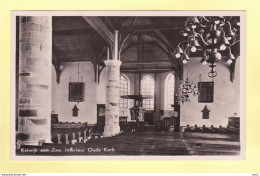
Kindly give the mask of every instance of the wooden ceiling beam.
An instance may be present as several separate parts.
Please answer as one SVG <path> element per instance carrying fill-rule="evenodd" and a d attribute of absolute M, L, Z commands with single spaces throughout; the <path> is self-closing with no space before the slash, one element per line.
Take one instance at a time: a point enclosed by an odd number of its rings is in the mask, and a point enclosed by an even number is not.
<path fill-rule="evenodd" d="M 107 25 L 110 29 L 110 30 L 114 31 L 115 29 L 115 25 L 114 27 L 113 23 L 109 17 L 104 17 L 104 20 Z"/>
<path fill-rule="evenodd" d="M 181 25 L 158 25 L 160 26 L 156 25 L 145 25 L 141 26 L 130 26 L 122 27 L 118 30 L 122 33 L 131 33 L 145 31 L 143 32 L 153 31 L 158 30 L 156 31 L 169 30 L 179 30 L 181 29 Z"/>
<path fill-rule="evenodd" d="M 156 47 L 158 47 L 160 49 L 167 55 L 169 54 L 167 50 L 166 51 L 165 47 L 168 48 L 165 46 L 157 39 L 156 41 L 148 42 L 143 42 L 144 45 L 150 45 Z M 123 58 L 129 49 L 134 48 L 132 47 L 137 47 L 138 43 L 131 43 L 133 42 L 129 43 L 128 44 L 121 52 L 121 58 Z"/>
<path fill-rule="evenodd" d="M 134 26 L 122 27 L 119 29 L 120 33 L 126 34 L 127 33 L 142 32 L 152 32 L 156 30 L 158 31 L 167 30 L 178 30 L 182 29 L 180 27 L 172 26 L 161 26 L 163 27 L 152 25 L 145 25 L 143 26 Z M 93 31 L 90 27 L 89 29 L 73 29 L 55 30 L 53 31 L 53 35 L 79 35 L 93 33 Z M 116 27 L 112 26 L 111 20 L 107 18 L 105 18 L 106 22 L 108 26 L 107 28 L 114 28 Z M 106 21 L 109 20 L 110 22 Z"/>
<path fill-rule="evenodd" d="M 125 73 L 134 74 L 139 73 L 137 74 L 151 73 L 162 73 L 171 71 L 173 70 L 160 70 L 162 71 L 158 70 L 153 70 L 149 71 L 121 71 L 121 73 Z"/>
<path fill-rule="evenodd" d="M 139 62 L 135 61 L 122 61 L 122 65 L 129 65 L 132 64 L 130 65 L 135 64 L 151 64 L 166 63 L 170 63 L 170 60 L 160 60 L 156 61 L 143 61 Z"/>
<path fill-rule="evenodd" d="M 83 16 L 83 17 L 92 27 L 100 36 L 110 44 L 113 44 L 115 42 L 114 35 L 109 29 L 103 21 L 98 17 L 87 16 Z"/>
<path fill-rule="evenodd" d="M 65 59 L 61 61 L 60 62 L 60 63 L 65 62 L 88 62 L 93 61 L 89 59 L 89 60 L 84 59 L 83 61 L 83 59 L 77 60 L 72 60 L 68 59 L 70 60 Z"/>
<path fill-rule="evenodd" d="M 137 71 L 144 71 L 159 70 L 159 71 L 166 70 L 172 70 L 172 67 L 161 67 L 147 68 L 122 68 L 121 66 L 120 70 L 123 71 L 134 71 L 132 72 Z"/>
<path fill-rule="evenodd" d="M 169 41 L 160 31 L 156 30 L 155 31 L 155 32 L 160 39 L 164 42 L 168 49 L 169 48 L 172 52 L 174 50 L 171 43 Z"/>
<path fill-rule="evenodd" d="M 89 29 L 68 29 L 62 30 L 52 31 L 53 35 L 55 36 L 62 35 L 60 36 L 65 35 L 80 35 L 93 34 L 93 32 L 94 32 L 92 28 L 87 28 Z"/>

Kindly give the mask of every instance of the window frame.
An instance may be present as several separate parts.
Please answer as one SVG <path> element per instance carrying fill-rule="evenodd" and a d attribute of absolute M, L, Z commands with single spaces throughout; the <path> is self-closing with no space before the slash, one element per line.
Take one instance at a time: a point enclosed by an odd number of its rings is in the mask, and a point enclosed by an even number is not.
<path fill-rule="evenodd" d="M 150 75 L 146 75 L 142 78 L 141 85 L 141 93 L 142 95 L 151 95 L 154 97 L 151 99 L 143 99 L 143 103 L 142 104 L 144 109 L 150 111 L 154 111 L 155 109 L 155 79 Z M 151 90 L 147 91 L 152 93 L 150 94 L 146 94 L 146 93 L 144 94 L 144 91 L 142 91 L 149 88 L 146 88 L 145 85 L 144 87 L 145 81 L 148 77 L 152 80 L 153 84 L 153 88 L 152 92 Z M 144 102 L 149 101 L 149 107 L 145 107 L 146 104 L 148 104 Z M 153 103 L 150 103 L 150 101 L 153 101 Z M 151 107 L 152 104 L 152 109 Z M 150 87 L 149 90 L 150 89 L 151 89 Z"/>
<path fill-rule="evenodd" d="M 171 107 L 169 107 L 169 96 L 172 96 L 172 103 L 170 104 L 174 104 L 175 92 L 175 75 L 173 73 L 169 73 L 166 77 L 165 79 L 164 88 L 164 109 L 167 110 L 173 110 L 173 108 Z M 172 95 L 169 94 L 169 82 L 172 77 L 173 79 L 173 83 L 172 87 L 173 85 Z"/>
<path fill-rule="evenodd" d="M 128 77 L 124 74 L 120 74 L 120 96 L 124 95 L 128 95 L 130 91 L 130 82 Z M 119 108 L 128 108 L 129 106 L 129 104 L 128 99 L 124 99 L 120 97 L 119 104 Z M 123 77 L 126 81 L 126 94 L 125 91 L 122 95 L 121 92 L 122 92 L 121 89 L 122 89 L 121 84 L 122 86 L 121 81 L 121 77 Z M 121 101 L 123 101 L 123 107 L 121 102 Z M 126 101 L 126 105 L 125 107 L 125 103 Z"/>

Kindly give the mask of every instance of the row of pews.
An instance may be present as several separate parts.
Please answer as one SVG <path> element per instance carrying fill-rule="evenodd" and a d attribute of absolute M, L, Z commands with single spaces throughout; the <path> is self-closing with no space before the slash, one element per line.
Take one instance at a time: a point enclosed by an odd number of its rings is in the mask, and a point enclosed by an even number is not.
<path fill-rule="evenodd" d="M 164 134 L 160 133 L 156 133 L 152 131 L 148 132 L 149 131 L 141 132 L 134 131 L 132 132 L 125 132 L 113 137 L 104 138 L 100 137 L 96 137 L 88 136 L 90 137 L 86 143 L 82 142 L 74 143 L 70 142 L 69 144 L 57 143 L 44 143 L 40 146 L 22 146 L 20 150 L 16 150 L 18 155 L 29 155 L 27 154 L 36 155 L 50 155 L 54 156 L 73 155 L 188 155 L 192 154 L 191 148 L 188 150 L 180 136 L 180 133 L 166 133 Z M 75 138 L 77 140 L 77 134 Z"/>
<path fill-rule="evenodd" d="M 52 142 L 58 144 L 68 144 L 85 143 L 91 139 L 94 139 L 103 138 L 102 133 L 97 133 L 92 131 L 92 128 L 91 128 L 83 131 L 82 132 L 80 131 L 76 133 L 64 134 L 56 134 L 56 135 L 52 137 Z M 213 133 L 232 134 L 239 134 L 239 129 L 231 126 L 228 126 L 227 128 L 220 126 L 217 128 L 212 125 L 210 128 L 205 126 L 199 127 L 196 125 L 192 127 L 188 125 L 184 132 L 188 132 L 205 133 Z M 125 132 L 127 133 L 132 132 L 140 132 L 145 131 L 148 129 L 143 126 L 138 126 L 134 125 L 132 126 L 131 126 L 124 131 L 121 131 L 121 133 Z M 158 129 L 155 130 L 158 131 Z"/>
<path fill-rule="evenodd" d="M 69 133 L 58 133 L 54 135 L 52 135 L 52 142 L 56 144 L 71 144 L 73 145 L 77 143 L 85 143 L 91 139 L 103 138 L 102 133 L 100 133 L 96 131 L 94 131 L 92 127 L 90 128 L 86 128 L 84 131 L 83 129 L 80 131 Z"/>
<path fill-rule="evenodd" d="M 218 127 L 214 127 L 212 124 L 210 127 L 206 127 L 204 124 L 202 127 L 196 126 L 198 125 L 193 126 L 187 125 L 187 126 L 184 131 L 185 132 L 193 132 L 210 133 L 228 133 L 239 134 L 240 130 L 239 128 L 230 126 L 231 125 L 227 125 L 227 127 L 222 127 L 221 125 Z"/>
<path fill-rule="evenodd" d="M 56 144 L 68 144 L 85 143 L 89 141 L 91 139 L 103 138 L 102 133 L 103 135 L 104 129 L 104 125 L 100 124 L 97 124 L 93 126 L 88 126 L 85 128 L 81 128 L 61 129 L 57 129 L 59 128 L 52 129 L 52 142 Z M 143 122 L 138 122 L 140 123 L 134 122 L 128 122 L 126 123 L 120 123 L 120 133 L 126 132 L 131 133 L 138 131 L 145 131 L 146 128 Z"/>
<path fill-rule="evenodd" d="M 173 132 L 174 130 L 177 131 L 173 128 L 176 128 L 177 122 L 177 118 L 175 117 L 166 117 L 160 120 L 157 120 L 155 123 L 155 129 L 153 129 L 157 132 Z"/>
<path fill-rule="evenodd" d="M 50 155 L 54 156 L 73 155 L 167 155 L 171 156 L 178 155 L 238 155 L 240 152 L 239 138 L 234 138 L 239 135 L 222 134 L 212 133 L 214 134 L 204 133 L 160 133 L 152 131 L 146 131 L 140 132 L 134 131 L 132 132 L 125 132 L 113 137 L 103 138 L 100 136 L 89 136 L 87 143 L 82 142 L 77 138 L 79 134 L 75 136 L 77 143 L 69 142 L 69 144 L 57 143 L 44 143 L 40 146 L 22 146 L 20 150 L 17 148 L 17 155 Z"/>
<path fill-rule="evenodd" d="M 103 137 L 103 125 L 88 126 L 83 128 L 60 128 L 52 129 L 52 143 L 46 143 L 42 140 L 38 146 L 29 146 L 23 145 L 17 148 L 17 154 L 20 155 L 96 155 L 236 155 L 240 153 L 239 132 L 239 127 L 235 127 L 230 125 L 226 127 L 215 127 L 212 125 L 208 127 L 204 125 L 200 127 L 196 125 L 194 126 L 187 125 L 182 132 L 185 133 L 174 133 L 170 129 L 174 128 L 176 123 L 175 119 L 171 117 L 172 118 L 165 118 L 159 121 L 157 121 L 155 125 L 148 125 L 143 122 L 130 122 L 120 123 L 121 132 L 117 136 L 106 138 Z"/>

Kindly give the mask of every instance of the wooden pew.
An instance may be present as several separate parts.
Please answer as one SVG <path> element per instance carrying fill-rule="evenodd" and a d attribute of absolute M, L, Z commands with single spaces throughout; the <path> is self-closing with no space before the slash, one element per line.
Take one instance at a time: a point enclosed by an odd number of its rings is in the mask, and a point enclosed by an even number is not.
<path fill-rule="evenodd" d="M 239 132 L 240 130 L 240 128 L 238 128 L 228 125 L 227 128 L 235 131 L 235 132 Z"/>
<path fill-rule="evenodd" d="M 215 131 L 216 133 L 220 132 L 219 128 L 217 128 L 212 125 L 211 124 L 211 129 Z"/>
<path fill-rule="evenodd" d="M 204 132 L 215 133 L 215 130 L 211 128 L 209 128 L 204 125 L 203 126 L 203 130 Z"/>
<path fill-rule="evenodd" d="M 185 132 L 195 132 L 195 128 L 194 127 L 190 127 L 190 125 L 188 124 L 186 129 Z"/>
<path fill-rule="evenodd" d="M 195 131 L 198 132 L 203 132 L 203 129 L 199 127 L 196 125 L 195 126 Z"/>
<path fill-rule="evenodd" d="M 173 119 L 177 117 L 166 117 L 161 120 L 156 121 L 155 127 L 155 131 L 160 132 L 166 132 L 170 131 L 170 128 L 176 125 L 175 124 L 174 122 L 176 121 Z"/>

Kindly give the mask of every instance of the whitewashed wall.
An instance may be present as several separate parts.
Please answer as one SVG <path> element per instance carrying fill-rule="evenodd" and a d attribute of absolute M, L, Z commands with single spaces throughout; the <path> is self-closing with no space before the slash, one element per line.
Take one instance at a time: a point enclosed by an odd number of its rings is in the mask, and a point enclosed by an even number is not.
<path fill-rule="evenodd" d="M 80 62 L 80 81 L 83 75 L 83 81 L 85 84 L 85 101 L 78 104 L 75 102 L 69 102 L 68 97 L 70 77 L 73 82 L 77 82 L 78 78 L 77 76 L 78 74 L 78 64 L 73 62 L 67 62 L 62 64 L 63 68 L 60 78 L 60 82 L 58 85 L 56 82 L 56 76 L 54 67 L 52 67 L 52 113 L 59 114 L 59 121 L 66 122 L 87 122 L 90 124 L 96 123 L 97 117 L 97 90 L 100 89 L 97 84 L 94 80 L 94 73 L 93 66 L 91 62 Z M 76 103 L 79 110 L 78 117 L 72 117 L 72 109 Z M 98 100 L 103 99 L 101 94 Z M 102 82 L 102 86 L 104 86 Z"/>
<path fill-rule="evenodd" d="M 77 63 L 66 62 L 68 63 L 63 63 L 63 70 L 61 75 L 59 84 L 56 83 L 56 76 L 54 68 L 52 66 L 52 113 L 59 114 L 59 120 L 63 122 L 87 122 L 91 124 L 96 123 L 97 117 L 97 104 L 105 104 L 106 94 L 106 69 L 103 70 L 100 77 L 100 82 L 98 85 L 94 80 L 94 74 L 92 62 L 80 62 L 80 80 L 83 75 L 83 81 L 85 84 L 85 101 L 78 104 L 73 102 L 68 102 L 68 93 L 70 77 L 72 78 L 72 81 L 77 81 Z M 239 114 L 239 58 L 236 67 L 235 81 L 230 83 L 230 73 L 226 64 L 224 63 L 218 63 L 217 68 L 218 76 L 214 80 L 215 84 L 214 91 L 214 103 L 198 103 L 198 97 L 191 97 L 191 102 L 184 103 L 181 107 L 181 125 L 186 126 L 187 124 L 194 125 L 196 124 L 200 126 L 205 125 L 209 126 L 212 125 L 218 126 L 219 125 L 227 126 L 227 119 L 235 113 Z M 164 81 L 169 72 L 167 73 L 163 73 L 156 76 L 156 96 L 154 116 L 154 120 L 163 119 L 161 118 L 172 116 L 172 111 L 165 111 L 163 115 L 161 115 L 160 110 L 164 110 Z M 188 66 L 186 64 L 184 74 L 186 78 L 186 70 L 189 66 L 189 78 L 197 83 L 199 80 L 199 75 L 202 74 L 202 81 L 212 81 L 207 75 L 210 69 L 208 66 L 204 66 L 199 63 L 200 58 L 192 58 Z M 124 74 L 130 79 L 130 94 L 134 94 L 138 92 L 138 77 L 134 74 Z M 130 121 L 130 116 L 129 109 L 133 106 L 133 102 L 131 99 L 128 103 L 129 108 L 122 109 L 120 109 L 120 115 L 127 115 Z M 210 119 L 202 119 L 202 114 L 201 110 L 207 105 L 210 112 Z M 75 104 L 80 108 L 78 117 L 72 117 L 72 109 Z M 147 74 L 144 74 L 140 76 L 142 78 Z M 153 77 L 154 77 L 154 74 L 149 74 Z"/>
<path fill-rule="evenodd" d="M 232 117 L 236 112 L 240 117 L 240 110 L 239 106 L 240 102 L 240 76 L 239 78 L 240 72 L 239 57 L 236 64 L 235 73 L 235 78 L 232 84 L 230 80 L 230 72 L 228 66 L 225 61 L 220 61 L 217 65 L 216 70 L 218 75 L 214 79 L 214 103 L 198 103 L 198 96 L 192 97 L 190 102 L 186 102 L 182 104 L 181 109 L 181 126 L 185 126 L 188 124 L 192 126 L 196 125 L 200 126 L 204 125 L 208 126 L 212 125 L 217 126 L 221 125 L 225 127 L 228 123 L 228 117 Z M 187 71 L 188 69 L 189 79 L 197 83 L 199 80 L 199 75 L 201 74 L 201 82 L 211 81 L 211 78 L 208 77 L 208 73 L 211 69 L 207 66 L 203 66 L 200 62 L 200 58 L 191 58 L 191 60 L 184 68 L 184 74 L 186 79 Z M 201 110 L 205 107 L 206 104 L 210 112 L 209 119 L 202 119 L 202 114 Z"/>

